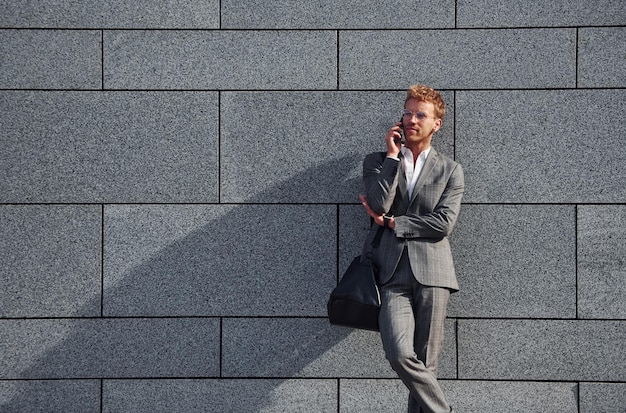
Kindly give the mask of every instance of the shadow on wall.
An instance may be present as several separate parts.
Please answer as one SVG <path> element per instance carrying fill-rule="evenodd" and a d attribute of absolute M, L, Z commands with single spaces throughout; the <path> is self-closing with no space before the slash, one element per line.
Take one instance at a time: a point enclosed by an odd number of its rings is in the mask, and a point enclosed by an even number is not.
<path fill-rule="evenodd" d="M 20 337 L 13 338 L 17 356 L 3 379 L 105 379 L 103 390 L 104 412 L 132 407 L 133 411 L 230 411 L 255 412 L 271 408 L 287 379 L 302 377 L 312 378 L 376 376 L 389 375 L 377 334 L 330 326 L 325 318 L 327 297 L 337 280 L 337 234 L 336 215 L 336 205 L 251 204 L 247 205 L 105 205 L 104 258 L 105 283 L 103 305 L 104 318 L 16 320 Z M 328 162 L 294 176 L 251 198 L 260 202 L 281 198 L 282 193 L 299 194 L 312 188 L 320 199 L 336 199 L 336 190 L 348 187 L 355 202 L 361 187 L 360 176 L 348 176 L 362 160 L 360 154 Z M 15 395 L 1 405 L 1 412 L 36 411 L 55 411 L 52 403 L 23 381 Z M 312 177 L 329 175 L 348 177 L 339 185 L 320 185 Z M 205 391 L 213 386 L 197 387 L 198 382 L 211 382 L 227 394 Z M 351 237 L 360 243 L 366 234 L 361 224 Z M 101 297 L 93 297 L 84 308 L 99 308 Z M 336 384 L 332 378 L 333 388 L 327 391 L 336 410 Z M 340 257 L 340 271 L 352 257 Z M 175 387 L 187 383 L 187 393 Z M 76 399 L 85 395 L 62 394 Z M 307 379 L 302 388 L 313 386 Z"/>

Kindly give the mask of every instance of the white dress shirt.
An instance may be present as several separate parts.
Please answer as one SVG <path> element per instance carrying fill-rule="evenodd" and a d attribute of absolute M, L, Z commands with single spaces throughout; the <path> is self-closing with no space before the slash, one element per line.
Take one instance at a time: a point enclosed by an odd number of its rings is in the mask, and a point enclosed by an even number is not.
<path fill-rule="evenodd" d="M 415 185 L 418 179 L 420 173 L 425 163 L 427 157 L 430 151 L 431 147 L 421 152 L 418 157 L 415 163 L 412 152 L 405 147 L 402 147 L 402 155 L 403 153 L 402 161 L 404 164 L 405 175 L 407 184 L 409 199 L 411 199 Z"/>

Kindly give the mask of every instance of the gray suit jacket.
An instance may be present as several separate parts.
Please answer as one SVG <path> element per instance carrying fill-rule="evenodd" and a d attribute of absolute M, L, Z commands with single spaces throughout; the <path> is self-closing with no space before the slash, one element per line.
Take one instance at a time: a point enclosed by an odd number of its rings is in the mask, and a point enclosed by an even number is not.
<path fill-rule="evenodd" d="M 451 232 L 458 218 L 464 187 L 464 176 L 461 165 L 431 148 L 430 152 L 416 183 L 411 200 L 408 199 L 407 183 L 405 177 L 402 162 L 386 157 L 386 153 L 378 152 L 367 155 L 363 163 L 363 176 L 368 204 L 377 213 L 388 213 L 395 216 L 395 230 L 385 230 L 381 239 L 380 246 L 373 251 L 373 260 L 379 271 L 379 282 L 383 284 L 389 281 L 397 266 L 404 248 L 407 248 L 411 268 L 417 281 L 424 285 L 442 287 L 457 291 L 459 287 L 456 277 L 448 236 Z M 364 255 L 371 249 L 371 242 L 379 226 L 373 224 L 366 239 L 363 250 Z"/>

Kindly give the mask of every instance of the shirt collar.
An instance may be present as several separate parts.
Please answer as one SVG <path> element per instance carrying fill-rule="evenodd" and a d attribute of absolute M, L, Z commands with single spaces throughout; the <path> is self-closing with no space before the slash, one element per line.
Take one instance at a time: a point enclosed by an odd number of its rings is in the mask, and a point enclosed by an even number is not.
<path fill-rule="evenodd" d="M 404 146 L 402 146 L 401 151 L 401 152 L 405 158 L 407 157 L 411 159 L 412 161 L 413 157 L 413 153 Z M 429 153 L 433 146 L 429 146 L 428 148 L 421 152 L 418 158 L 426 159 Z M 408 151 L 408 156 L 407 154 Z"/>

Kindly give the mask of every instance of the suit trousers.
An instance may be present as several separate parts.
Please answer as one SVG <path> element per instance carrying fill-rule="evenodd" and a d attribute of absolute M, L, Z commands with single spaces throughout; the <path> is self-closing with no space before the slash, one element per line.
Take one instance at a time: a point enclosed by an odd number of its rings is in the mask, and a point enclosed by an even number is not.
<path fill-rule="evenodd" d="M 452 411 L 437 380 L 437 367 L 444 340 L 444 325 L 450 292 L 447 288 L 424 286 L 417 282 L 412 272 L 406 248 L 390 281 L 380 287 L 381 295 L 381 308 L 379 320 L 381 337 L 385 354 L 392 367 L 409 390 L 408 413 L 442 413 Z"/>

